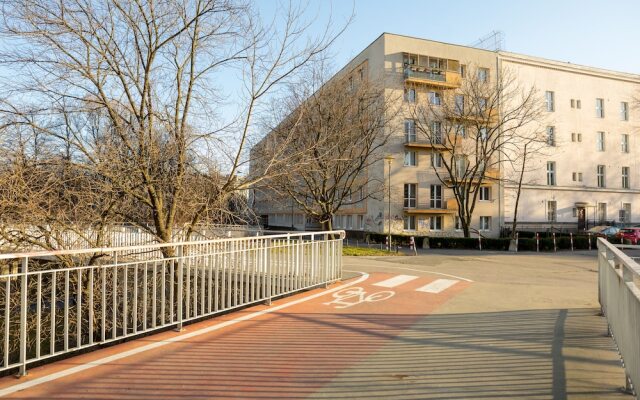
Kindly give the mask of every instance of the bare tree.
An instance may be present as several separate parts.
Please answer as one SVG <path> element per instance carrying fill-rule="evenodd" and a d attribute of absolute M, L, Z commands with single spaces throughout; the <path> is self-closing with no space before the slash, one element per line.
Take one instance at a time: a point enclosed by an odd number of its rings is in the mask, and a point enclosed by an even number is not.
<path fill-rule="evenodd" d="M 263 164 L 266 169 L 252 177 L 240 176 L 242 168 L 247 162 L 248 145 L 255 132 L 253 120 L 261 105 L 304 66 L 321 58 L 346 25 L 332 31 L 332 20 L 313 38 L 309 33 L 314 23 L 304 16 L 304 8 L 292 6 L 278 13 L 272 23 L 264 24 L 249 5 L 233 0 L 177 0 L 141 2 L 122 0 L 94 0 L 60 1 L 13 0 L 4 3 L 2 29 L 6 42 L 0 60 L 18 73 L 19 78 L 3 88 L 2 118 L 4 127 L 25 127 L 45 138 L 66 157 L 66 165 L 80 175 L 99 183 L 96 192 L 113 200 L 108 213 L 113 220 L 126 221 L 150 232 L 163 242 L 172 241 L 179 226 L 189 235 L 198 223 L 220 213 L 234 195 L 271 174 L 278 174 L 280 161 Z M 219 86 L 239 73 L 243 87 L 235 102 L 239 110 L 233 119 L 223 118 L 219 110 L 229 105 Z"/>
<path fill-rule="evenodd" d="M 273 159 L 271 153 L 286 144 L 290 173 L 270 179 L 265 186 L 271 196 L 278 196 L 282 199 L 289 199 L 308 216 L 319 222 L 324 230 L 331 230 L 333 216 L 342 208 L 362 203 L 366 199 L 380 195 L 384 187 L 383 182 L 378 182 L 369 175 L 369 168 L 384 156 L 382 150 L 393 133 L 393 127 L 390 123 L 398 112 L 397 101 L 385 100 L 382 88 L 366 78 L 366 65 L 361 65 L 352 71 L 339 75 L 324 84 L 324 73 L 316 71 L 306 87 L 302 84 L 296 85 L 285 108 L 286 117 L 269 134 L 255 151 L 267 159 Z"/>
<path fill-rule="evenodd" d="M 471 223 L 481 186 L 501 182 L 501 167 L 507 162 L 515 158 L 519 152 L 514 153 L 524 136 L 541 116 L 541 102 L 535 87 L 522 88 L 515 75 L 504 69 L 497 74 L 496 81 L 490 80 L 488 74 L 479 74 L 476 68 L 470 66 L 458 89 L 429 92 L 429 100 L 413 107 L 413 115 L 417 137 L 406 139 L 426 141 L 432 147 L 434 154 L 433 169 L 439 181 L 453 193 L 457 206 L 457 213 L 465 238 L 471 235 Z"/>

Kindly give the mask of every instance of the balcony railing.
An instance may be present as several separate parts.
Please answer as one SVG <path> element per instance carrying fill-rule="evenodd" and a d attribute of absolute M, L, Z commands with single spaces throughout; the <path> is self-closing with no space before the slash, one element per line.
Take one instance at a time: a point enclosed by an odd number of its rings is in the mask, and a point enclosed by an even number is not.
<path fill-rule="evenodd" d="M 419 201 L 416 207 L 405 208 L 405 212 L 409 214 L 451 214 L 455 213 L 458 207 L 455 198 L 451 198 L 447 199 L 440 199 L 434 200 L 430 199 L 425 201 Z"/>
<path fill-rule="evenodd" d="M 461 86 L 461 78 L 460 74 L 456 72 L 416 65 L 405 65 L 404 70 L 404 79 L 408 81 L 431 84 L 437 86 L 454 88 Z"/>

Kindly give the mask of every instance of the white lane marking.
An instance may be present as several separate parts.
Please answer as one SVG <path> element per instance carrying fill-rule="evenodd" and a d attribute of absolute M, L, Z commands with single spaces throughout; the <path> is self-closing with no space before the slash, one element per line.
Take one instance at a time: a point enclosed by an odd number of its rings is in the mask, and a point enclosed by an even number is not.
<path fill-rule="evenodd" d="M 445 290 L 459 282 L 458 280 L 442 279 L 438 279 L 424 286 L 415 290 L 417 291 L 436 294 L 441 292 Z"/>
<path fill-rule="evenodd" d="M 469 282 L 473 282 L 473 280 L 466 278 L 454 275 L 426 270 L 422 270 L 403 267 L 387 266 L 382 267 L 373 267 L 379 269 L 393 269 L 410 271 L 445 276 L 464 281 Z M 360 272 L 356 271 L 344 269 L 343 271 L 348 272 Z M 389 262 L 384 260 L 383 260 L 383 262 Z M 381 271 L 374 271 L 377 272 L 383 272 Z"/>
<path fill-rule="evenodd" d="M 406 275 L 398 275 L 388 279 L 374 284 L 372 285 L 381 287 L 392 288 L 398 286 L 411 281 L 418 278 L 418 276 Z"/>
<path fill-rule="evenodd" d="M 362 282 L 369 278 L 369 274 L 363 272 L 353 271 L 360 273 L 361 277 L 353 281 L 332 289 L 328 290 L 296 300 L 229 320 L 206 328 L 184 334 L 158 342 L 153 343 L 143 346 L 121 353 L 103 358 L 45 376 L 26 382 L 0 389 L 0 397 L 4 396 L 65 377 L 86 370 L 131 356 L 167 345 L 173 343 L 184 341 L 200 335 L 212 332 L 237 323 L 245 321 L 314 299 L 335 292 Z M 144 339 L 149 341 L 150 337 Z"/>

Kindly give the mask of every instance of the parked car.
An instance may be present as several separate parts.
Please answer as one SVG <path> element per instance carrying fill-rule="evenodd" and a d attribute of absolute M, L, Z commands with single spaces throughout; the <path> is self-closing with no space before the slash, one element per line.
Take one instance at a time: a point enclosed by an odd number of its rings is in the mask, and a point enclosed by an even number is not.
<path fill-rule="evenodd" d="M 600 237 L 604 237 L 616 235 L 620 230 L 620 228 L 612 226 L 596 226 L 591 228 L 587 231 L 589 232 L 596 236 Z"/>
<path fill-rule="evenodd" d="M 636 245 L 640 243 L 640 227 L 632 227 L 628 228 L 624 228 L 620 230 L 616 236 L 618 239 L 622 239 L 626 242 L 628 240 L 631 244 Z"/>

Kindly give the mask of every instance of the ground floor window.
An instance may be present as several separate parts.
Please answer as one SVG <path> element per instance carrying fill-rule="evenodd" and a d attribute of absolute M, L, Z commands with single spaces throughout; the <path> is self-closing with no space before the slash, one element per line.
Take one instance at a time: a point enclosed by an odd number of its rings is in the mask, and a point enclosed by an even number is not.
<path fill-rule="evenodd" d="M 455 216 L 454 219 L 454 226 L 455 230 L 461 230 L 463 229 L 462 222 L 461 218 L 459 216 Z"/>
<path fill-rule="evenodd" d="M 480 216 L 480 230 L 483 231 L 487 231 L 491 229 L 491 217 L 489 216 Z"/>
<path fill-rule="evenodd" d="M 606 221 L 607 217 L 607 204 L 605 203 L 597 203 L 597 217 L 600 222 L 602 222 Z"/>
<path fill-rule="evenodd" d="M 364 215 L 358 215 L 357 218 L 357 229 L 362 230 L 364 229 Z"/>
<path fill-rule="evenodd" d="M 416 223 L 415 216 L 405 216 L 404 219 L 404 229 L 407 230 L 415 230 L 416 228 Z"/>
<path fill-rule="evenodd" d="M 432 216 L 430 219 L 430 230 L 438 231 L 442 230 L 442 220 L 443 220 L 442 216 Z"/>

